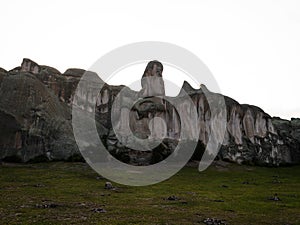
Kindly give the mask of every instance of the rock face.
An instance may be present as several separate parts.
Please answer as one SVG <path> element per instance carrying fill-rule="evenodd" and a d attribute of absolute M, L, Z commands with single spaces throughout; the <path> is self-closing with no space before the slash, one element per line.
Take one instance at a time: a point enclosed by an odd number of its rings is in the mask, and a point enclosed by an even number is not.
<path fill-rule="evenodd" d="M 179 141 L 191 140 L 199 142 L 193 159 L 201 159 L 215 124 L 212 111 L 208 102 L 207 94 L 213 97 L 223 96 L 209 91 L 203 84 L 200 89 L 194 89 L 186 82 L 182 85 L 182 90 L 176 98 L 165 97 L 164 83 L 162 78 L 163 66 L 159 61 L 152 61 L 148 65 L 141 80 L 142 88 L 139 92 L 133 91 L 124 86 L 114 86 L 105 84 L 95 101 L 96 118 L 98 132 L 103 142 L 111 154 L 122 161 L 136 165 L 145 165 L 155 163 L 162 160 L 172 153 Z M 73 136 L 71 120 L 71 104 L 82 104 L 90 96 L 83 94 L 80 99 L 73 99 L 74 92 L 81 77 L 86 71 L 79 69 L 68 69 L 63 75 L 56 69 L 46 66 L 41 66 L 28 59 L 24 59 L 21 66 L 9 71 L 0 68 L 0 160 L 27 162 L 31 161 L 52 160 L 63 160 L 79 158 L 80 155 Z M 243 105 L 228 97 L 224 96 L 227 114 L 225 136 L 219 151 L 217 158 L 233 162 L 266 165 L 296 164 L 300 162 L 300 119 L 284 120 L 277 117 L 272 118 L 261 109 L 255 106 Z M 130 147 L 134 143 L 135 137 L 141 140 L 154 140 L 148 143 L 149 150 L 143 151 L 136 151 Z M 193 114 L 193 108 L 196 108 L 197 126 L 184 118 Z M 160 144 L 151 149 L 151 145 L 157 140 L 162 140 Z M 116 119 L 111 119 L 115 112 Z M 191 101 L 185 100 L 188 95 Z M 187 132 L 181 132 L 188 127 Z M 178 104 L 175 108 L 174 103 Z"/>
<path fill-rule="evenodd" d="M 199 90 L 194 89 L 186 82 L 182 85 L 182 90 L 178 96 L 172 100 L 178 102 L 176 110 L 169 102 L 153 96 L 165 96 L 162 77 L 162 65 L 158 62 L 152 61 L 148 65 L 142 78 L 142 89 L 139 93 L 126 89 L 126 98 L 122 98 L 122 103 L 129 102 L 128 98 L 138 99 L 133 107 L 124 105 L 119 105 L 116 111 L 121 112 L 117 120 L 121 122 L 112 129 L 112 123 L 104 124 L 108 131 L 109 135 L 105 137 L 106 144 L 111 154 L 128 163 L 136 164 L 155 163 L 165 158 L 172 153 L 178 143 L 178 140 L 190 140 L 196 136 L 199 142 L 193 157 L 196 159 L 201 159 L 213 129 L 213 116 L 207 98 L 208 92 L 212 99 L 220 95 L 210 92 L 203 84 Z M 219 152 L 217 158 L 228 161 L 251 164 L 264 165 L 271 165 L 294 164 L 300 162 L 300 146 L 299 148 L 300 138 L 299 131 L 300 119 L 294 119 L 290 121 L 283 120 L 279 118 L 273 118 L 256 106 L 241 104 L 226 96 L 224 96 L 227 114 L 225 135 Z M 129 130 L 129 126 L 134 135 L 142 139 L 149 139 L 157 137 L 158 139 L 162 140 L 162 144 L 148 153 L 144 151 L 132 151 L 132 149 L 126 147 L 130 141 Z M 115 102 L 118 94 L 122 93 L 122 87 L 112 87 L 108 86 L 103 92 L 103 96 L 111 96 L 98 101 L 96 108 L 99 115 L 103 114 L 101 110 L 106 106 L 105 111 L 110 116 L 112 111 L 109 107 Z M 189 116 L 193 107 L 196 107 L 198 120 L 198 130 L 194 130 L 195 126 L 185 119 Z M 123 140 L 117 138 L 114 131 L 121 132 Z M 180 132 L 185 122 L 188 129 L 186 132 Z M 191 102 L 185 100 L 186 94 L 191 98 Z M 166 122 L 165 126 L 160 124 L 162 120 Z M 152 120 L 156 118 L 162 119 L 155 122 Z M 156 74 L 156 66 L 159 70 L 158 74 Z M 128 114 L 121 115 L 124 110 Z M 149 75 L 150 79 L 144 81 Z M 184 115 L 181 119 L 179 115 Z"/>
<path fill-rule="evenodd" d="M 227 109 L 229 114 L 227 130 L 224 142 L 219 153 L 219 158 L 240 163 L 247 163 L 263 165 L 275 165 L 299 163 L 300 159 L 299 154 L 300 150 L 299 145 L 300 140 L 297 136 L 287 132 L 287 133 L 282 134 L 282 126 L 279 125 L 285 121 L 277 118 L 272 118 L 258 107 L 249 105 L 241 105 L 229 98 L 226 98 Z M 289 121 L 284 129 L 292 130 L 297 133 L 296 129 L 293 129 Z"/>
<path fill-rule="evenodd" d="M 52 68 L 44 66 L 40 66 L 29 59 L 24 59 L 21 67 L 5 73 L 0 73 L 1 78 L 0 97 L 0 119 L 0 157 L 2 160 L 26 162 L 32 160 L 56 160 L 67 159 L 73 156 L 80 155 L 73 137 L 71 122 L 71 110 L 70 106 L 72 94 L 80 77 L 76 79 L 74 76 L 67 76 Z"/>

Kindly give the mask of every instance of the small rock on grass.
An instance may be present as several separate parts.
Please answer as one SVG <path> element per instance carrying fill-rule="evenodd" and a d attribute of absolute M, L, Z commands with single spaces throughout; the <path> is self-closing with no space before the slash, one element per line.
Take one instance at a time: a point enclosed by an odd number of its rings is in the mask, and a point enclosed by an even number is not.
<path fill-rule="evenodd" d="M 268 198 L 269 200 L 276 201 L 281 201 L 281 200 L 278 196 L 276 192 L 274 195 L 274 196 Z"/>
<path fill-rule="evenodd" d="M 224 200 L 218 199 L 212 201 L 216 202 L 224 202 Z"/>
<path fill-rule="evenodd" d="M 104 188 L 108 190 L 114 189 L 114 188 L 111 182 L 107 182 L 106 181 L 105 186 Z"/>
<path fill-rule="evenodd" d="M 36 204 L 35 207 L 38 208 L 45 208 L 43 209 L 48 208 L 56 208 L 60 205 L 53 203 L 50 203 L 46 204 Z"/>
<path fill-rule="evenodd" d="M 96 208 L 92 210 L 93 212 L 98 213 L 106 213 L 107 211 L 103 208 Z"/>
<path fill-rule="evenodd" d="M 207 225 L 227 225 L 226 221 L 225 220 L 221 220 L 212 218 L 208 218 L 204 220 L 203 223 Z"/>
<path fill-rule="evenodd" d="M 174 201 L 180 200 L 181 199 L 174 195 L 170 196 L 165 200 Z"/>

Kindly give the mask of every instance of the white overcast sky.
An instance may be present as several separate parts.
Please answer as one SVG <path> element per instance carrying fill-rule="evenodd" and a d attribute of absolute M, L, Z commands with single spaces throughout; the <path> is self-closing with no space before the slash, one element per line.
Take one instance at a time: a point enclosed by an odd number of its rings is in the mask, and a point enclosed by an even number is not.
<path fill-rule="evenodd" d="M 40 64 L 48 65 L 56 68 L 63 72 L 68 68 L 73 67 L 87 69 L 100 57 L 106 53 L 118 47 L 135 42 L 146 41 L 161 41 L 176 44 L 196 54 L 208 67 L 216 79 L 223 94 L 231 97 L 242 103 L 257 105 L 272 116 L 279 116 L 283 118 L 300 117 L 300 10 L 300 1 L 268 1 L 237 1 L 192 0 L 176 1 L 159 0 L 145 1 L 141 0 L 113 1 L 75 1 L 50 0 L 40 1 L 2 0 L 0 4 L 0 26 L 1 30 L 0 39 L 0 66 L 8 70 L 20 65 L 22 58 L 30 58 Z M 132 69 L 140 76 L 145 68 L 136 66 L 143 71 Z M 175 72 L 171 70 L 164 70 L 164 76 L 168 72 Z M 176 74 L 174 80 L 180 79 Z"/>

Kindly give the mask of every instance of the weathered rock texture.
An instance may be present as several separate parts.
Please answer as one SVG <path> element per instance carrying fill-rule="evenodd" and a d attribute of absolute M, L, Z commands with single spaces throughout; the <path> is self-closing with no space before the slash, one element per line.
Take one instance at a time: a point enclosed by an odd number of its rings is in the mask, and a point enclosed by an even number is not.
<path fill-rule="evenodd" d="M 162 77 L 162 65 L 155 61 L 146 68 L 142 80 L 142 89 L 138 93 L 123 86 L 113 86 L 105 84 L 98 96 L 95 104 L 96 118 L 99 134 L 109 152 L 114 156 L 122 161 L 138 165 L 143 165 L 157 162 L 167 157 L 174 149 L 179 141 L 193 139 L 197 133 L 198 144 L 194 155 L 194 159 L 200 159 L 209 140 L 211 129 L 212 114 L 205 93 L 209 92 L 212 96 L 221 94 L 210 93 L 203 84 L 200 89 L 193 89 L 189 84 L 185 82 L 180 93 L 174 100 L 180 102 L 179 112 L 167 101 L 155 96 L 165 97 L 164 83 Z M 32 160 L 65 160 L 75 158 L 80 155 L 73 136 L 71 121 L 71 109 L 74 92 L 81 77 L 86 71 L 78 69 L 69 69 L 63 74 L 53 68 L 39 65 L 28 59 L 24 59 L 21 66 L 9 71 L 0 68 L 0 159 L 24 162 Z M 300 119 L 284 120 L 277 117 L 272 118 L 261 109 L 255 106 L 243 105 L 228 97 L 224 96 L 227 112 L 225 137 L 217 158 L 234 162 L 267 165 L 295 164 L 300 162 Z M 152 151 L 135 151 L 125 145 L 131 141 L 126 131 L 120 141 L 116 136 L 113 125 L 117 127 L 120 132 L 130 130 L 133 135 L 141 139 L 158 138 L 164 141 Z M 188 116 L 191 112 L 191 107 L 196 107 L 197 113 L 199 130 L 194 130 L 194 125 L 184 124 L 192 128 L 180 138 L 180 133 L 184 123 L 190 122 L 179 117 L 180 113 Z M 126 119 L 111 121 L 111 112 L 119 109 L 120 116 Z M 75 103 L 84 105 L 84 101 L 88 98 L 88 94 L 83 93 L 80 99 L 75 99 Z M 192 100 L 192 104 L 183 100 L 187 93 Z M 139 98 L 133 106 L 129 104 L 131 98 Z M 119 92 L 122 96 L 122 101 L 118 97 Z M 127 118 L 121 115 L 130 115 Z M 165 125 L 162 120 L 166 121 Z"/>
<path fill-rule="evenodd" d="M 65 75 L 55 69 L 45 66 L 41 66 L 28 59 L 24 59 L 21 67 L 18 67 L 8 72 L 0 70 L 0 142 L 0 159 L 4 160 L 26 162 L 32 160 L 65 160 L 80 154 L 75 143 L 72 131 L 71 120 L 71 97 L 81 76 L 84 71 L 72 70 L 67 70 Z"/>

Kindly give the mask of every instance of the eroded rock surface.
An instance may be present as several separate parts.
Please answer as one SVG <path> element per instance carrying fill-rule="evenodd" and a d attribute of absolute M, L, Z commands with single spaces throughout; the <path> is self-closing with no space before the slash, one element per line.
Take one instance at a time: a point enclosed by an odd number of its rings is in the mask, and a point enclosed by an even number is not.
<path fill-rule="evenodd" d="M 179 141 L 193 140 L 198 142 L 193 159 L 201 159 L 206 146 L 209 142 L 211 132 L 215 131 L 217 136 L 223 132 L 218 133 L 218 126 L 208 103 L 207 93 L 213 98 L 223 96 L 209 91 L 203 84 L 200 89 L 194 89 L 185 81 L 179 94 L 176 98 L 168 98 L 165 94 L 164 84 L 162 76 L 163 68 L 162 64 L 156 61 L 149 63 L 141 80 L 142 88 L 138 93 L 124 86 L 114 86 L 105 84 L 98 96 L 90 96 L 93 91 L 85 93 L 73 100 L 76 87 L 85 70 L 77 69 L 69 69 L 63 74 L 51 67 L 39 65 L 31 60 L 25 58 L 20 66 L 8 71 L 0 68 L 0 159 L 25 162 L 32 160 L 64 160 L 76 157 L 80 155 L 73 136 L 71 120 L 71 107 L 73 103 L 83 108 L 87 107 L 84 102 L 88 99 L 95 102 L 97 128 L 100 136 L 108 150 L 111 154 L 122 161 L 136 165 L 145 165 L 155 163 L 162 160 L 172 153 Z M 233 162 L 266 165 L 294 164 L 300 162 L 300 119 L 284 120 L 277 117 L 273 118 L 256 106 L 240 104 L 231 98 L 224 96 L 227 111 L 225 136 L 217 158 Z M 159 139 L 163 142 L 150 151 L 135 151 L 126 145 L 132 141 L 129 131 L 140 139 Z M 193 108 L 196 108 L 197 126 L 186 119 L 193 114 Z M 111 121 L 111 115 L 114 110 L 118 111 L 120 119 L 115 121 Z M 123 134 L 120 141 L 116 136 L 113 125 Z M 185 101 L 187 94 L 192 101 Z M 87 90 L 98 87 L 88 86 Z M 131 104 L 133 99 L 137 99 L 134 104 Z M 174 107 L 174 101 L 178 107 Z M 185 115 L 182 119 L 179 115 Z M 181 132 L 187 127 L 187 131 Z M 119 93 L 122 98 L 117 97 Z"/>
<path fill-rule="evenodd" d="M 71 94 L 75 89 L 79 79 L 70 81 L 68 77 L 62 75 L 55 69 L 48 67 L 39 65 L 28 59 L 24 59 L 21 67 L 12 70 L 3 75 L 1 72 L 0 103 L 0 133 L 0 156 L 1 160 L 26 162 L 32 160 L 40 161 L 47 160 L 65 160 L 80 154 L 75 143 L 72 131 L 71 120 L 71 107 L 70 109 Z"/>
<path fill-rule="evenodd" d="M 121 113 L 118 119 L 121 125 L 120 131 L 124 130 L 122 140 L 118 139 L 112 130 L 111 124 L 105 124 L 110 132 L 106 139 L 108 148 L 112 154 L 131 156 L 126 158 L 126 162 L 136 164 L 148 162 L 155 163 L 167 157 L 175 148 L 179 140 L 191 140 L 196 134 L 199 142 L 193 157 L 200 160 L 208 143 L 213 130 L 218 137 L 219 126 L 215 122 L 207 98 L 208 93 L 212 99 L 219 99 L 220 94 L 212 93 L 203 85 L 198 89 L 194 89 L 186 82 L 183 84 L 181 92 L 172 100 L 178 102 L 176 109 L 167 101 L 152 97 L 152 95 L 159 96 L 164 96 L 164 92 L 162 76 L 162 68 L 156 76 L 156 66 L 154 72 L 146 70 L 152 67 L 156 64 L 152 62 L 148 64 L 142 79 L 142 89 L 139 93 L 129 90 L 125 91 L 128 98 L 138 96 L 138 101 L 132 108 L 120 105 L 117 110 L 125 113 L 123 117 Z M 217 158 L 228 161 L 243 163 L 262 165 L 275 165 L 299 163 L 300 159 L 299 155 L 300 151 L 299 119 L 294 119 L 291 121 L 286 121 L 279 118 L 273 118 L 258 107 L 245 104 L 240 104 L 236 101 L 223 95 L 227 111 L 225 136 L 219 151 Z M 153 135 L 162 140 L 162 145 L 150 152 L 153 155 L 146 160 L 145 159 L 146 152 L 139 153 L 144 157 L 137 155 L 136 151 L 132 151 L 124 146 L 131 140 L 126 136 L 129 127 L 134 134 L 142 139 L 153 138 Z M 114 100 L 119 92 L 115 88 L 113 93 L 109 86 L 103 92 L 105 96 L 111 96 L 98 101 L 97 107 L 99 115 L 103 114 L 101 110 L 106 106 L 105 110 L 110 116 L 111 110 L 108 106 L 113 104 Z M 190 115 L 194 106 L 197 110 L 198 124 L 197 130 L 194 130 L 193 121 L 186 120 Z M 151 130 L 151 120 L 156 117 L 163 119 L 166 123 L 166 128 L 157 124 Z M 186 101 L 185 95 L 189 95 L 192 101 Z M 182 133 L 182 125 L 189 128 Z M 148 73 L 151 79 L 143 80 L 148 75 L 144 75 Z M 126 97 L 118 104 L 124 104 Z M 159 78 L 155 84 L 154 78 Z M 121 91 L 123 87 L 116 88 Z M 125 158 L 119 155 L 119 159 Z M 181 119 L 179 115 L 184 115 Z M 154 85 L 155 89 L 151 89 Z"/>

